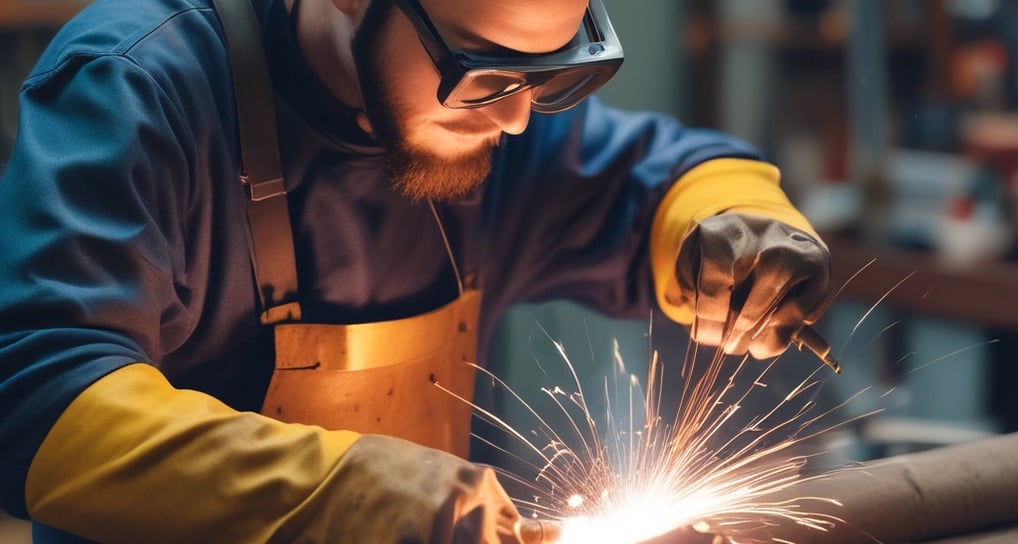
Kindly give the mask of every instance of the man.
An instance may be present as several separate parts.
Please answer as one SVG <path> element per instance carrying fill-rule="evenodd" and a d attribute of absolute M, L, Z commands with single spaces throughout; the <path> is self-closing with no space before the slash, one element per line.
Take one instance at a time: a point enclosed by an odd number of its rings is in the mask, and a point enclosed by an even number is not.
<path fill-rule="evenodd" d="M 469 397 L 477 342 L 483 349 L 498 313 L 512 303 L 566 296 L 614 316 L 644 316 L 653 303 L 691 328 L 694 339 L 762 359 L 782 353 L 797 330 L 819 317 L 829 291 L 827 250 L 778 188 L 778 172 L 747 145 L 715 132 L 685 128 L 663 116 L 618 112 L 587 96 L 612 74 L 622 57 L 600 1 L 572 0 L 252 0 L 271 83 L 250 85 L 252 49 L 219 22 L 238 20 L 206 0 L 96 0 L 55 38 L 22 88 L 18 139 L 0 189 L 0 426 L 3 508 L 34 521 L 39 541 L 164 542 L 514 542 L 518 514 L 491 472 L 440 450 L 464 455 L 470 411 L 434 384 Z M 284 182 L 263 188 L 252 164 L 273 161 L 278 149 Z M 271 102 L 253 112 L 239 103 L 271 85 Z M 248 133 L 279 136 L 274 146 L 251 147 Z"/>

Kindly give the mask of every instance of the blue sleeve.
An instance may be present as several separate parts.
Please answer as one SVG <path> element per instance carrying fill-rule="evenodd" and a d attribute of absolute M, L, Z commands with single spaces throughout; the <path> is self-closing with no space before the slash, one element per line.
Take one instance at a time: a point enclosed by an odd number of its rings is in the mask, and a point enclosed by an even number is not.
<path fill-rule="evenodd" d="M 18 138 L 0 188 L 0 346 L 0 507 L 24 517 L 24 482 L 32 458 L 52 424 L 79 392 L 107 373 L 135 361 L 151 361 L 180 338 L 171 333 L 187 326 L 173 272 L 181 269 L 182 256 L 169 249 L 179 245 L 186 185 L 173 180 L 188 179 L 187 130 L 173 106 L 154 81 L 128 58 L 113 55 L 96 57 L 72 56 L 50 71 L 38 73 L 22 88 Z"/>
<path fill-rule="evenodd" d="M 614 317 L 647 318 L 654 299 L 648 252 L 649 233 L 657 205 L 673 182 L 698 164 L 720 157 L 762 159 L 758 151 L 742 141 L 716 131 L 686 127 L 668 116 L 650 113 L 625 112 L 608 107 L 595 97 L 564 113 L 555 115 L 534 115 L 527 131 L 519 137 L 506 138 L 497 157 L 485 215 L 492 241 L 486 251 L 485 280 L 487 303 L 498 309 L 520 301 L 544 301 L 554 298 L 567 298 Z"/>

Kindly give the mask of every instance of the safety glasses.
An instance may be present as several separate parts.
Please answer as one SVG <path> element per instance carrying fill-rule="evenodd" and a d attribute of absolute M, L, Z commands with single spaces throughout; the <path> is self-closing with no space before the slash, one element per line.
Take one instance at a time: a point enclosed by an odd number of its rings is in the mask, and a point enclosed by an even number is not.
<path fill-rule="evenodd" d="M 544 54 L 481 54 L 453 49 L 446 44 L 418 0 L 393 0 L 411 21 L 423 45 L 429 54 L 441 78 L 437 99 L 448 108 L 476 108 L 488 105 L 522 91 L 533 89 L 532 110 L 544 113 L 554 113 L 572 108 L 607 82 L 617 71 L 623 60 L 623 51 L 601 0 L 590 0 L 578 32 L 568 44 L 555 52 Z"/>

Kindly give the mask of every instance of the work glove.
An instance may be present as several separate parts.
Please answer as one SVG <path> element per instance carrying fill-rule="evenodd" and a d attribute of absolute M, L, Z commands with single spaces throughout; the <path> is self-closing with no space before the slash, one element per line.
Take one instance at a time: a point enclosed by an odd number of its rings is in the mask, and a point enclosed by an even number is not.
<path fill-rule="evenodd" d="M 33 520 L 92 541 L 114 544 L 245 543 L 439 544 L 516 543 L 513 531 L 518 513 L 491 471 L 454 456 L 399 439 L 276 421 L 250 412 L 238 412 L 200 391 L 173 388 L 160 371 L 147 364 L 132 364 L 107 374 L 80 393 L 49 431 L 32 462 L 25 486 L 25 504 Z"/>
<path fill-rule="evenodd" d="M 513 530 L 520 516 L 491 468 L 479 466 L 447 453 L 388 436 L 364 435 L 353 443 L 341 459 L 337 480 L 340 484 L 332 526 L 330 532 L 340 542 L 420 544 L 493 544 L 518 542 Z"/>
<path fill-rule="evenodd" d="M 758 360 L 782 354 L 800 329 L 815 322 L 827 307 L 831 293 L 830 254 L 825 245 L 806 232 L 769 218 L 737 213 L 723 213 L 701 220 L 683 239 L 676 264 L 676 275 L 680 287 L 695 315 L 691 328 L 691 336 L 696 342 L 720 347 L 729 355 L 749 354 Z"/>

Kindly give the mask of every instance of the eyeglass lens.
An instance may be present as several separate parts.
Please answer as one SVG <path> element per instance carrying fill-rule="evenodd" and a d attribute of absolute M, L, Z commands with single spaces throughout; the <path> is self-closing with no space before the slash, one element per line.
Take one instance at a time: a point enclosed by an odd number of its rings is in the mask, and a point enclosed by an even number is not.
<path fill-rule="evenodd" d="M 524 74 L 514 72 L 490 71 L 476 71 L 468 73 L 445 101 L 449 107 L 479 107 L 493 102 L 530 87 L 534 87 L 533 106 L 539 110 L 556 110 L 568 108 L 585 97 L 601 83 L 602 77 L 600 71 L 587 68 L 578 68 L 570 70 L 564 70 L 537 85 L 532 85 Z"/>
<path fill-rule="evenodd" d="M 556 108 L 574 104 L 585 97 L 600 80 L 599 73 L 586 70 L 578 69 L 561 73 L 555 76 L 536 89 L 532 102 L 538 107 L 544 109 Z"/>

